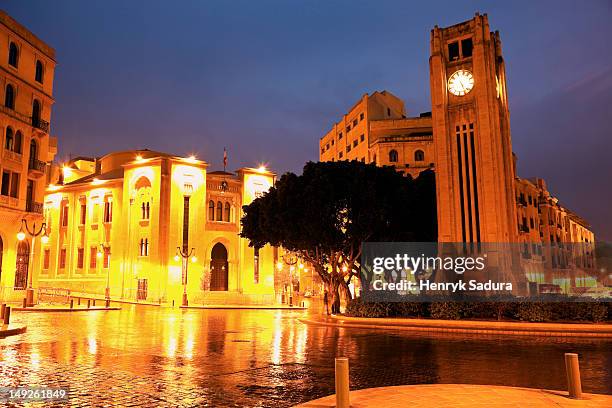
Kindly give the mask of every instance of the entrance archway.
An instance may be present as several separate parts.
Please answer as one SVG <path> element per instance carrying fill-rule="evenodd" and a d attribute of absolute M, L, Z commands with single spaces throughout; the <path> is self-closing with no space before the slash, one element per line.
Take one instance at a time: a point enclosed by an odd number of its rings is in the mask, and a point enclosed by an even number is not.
<path fill-rule="evenodd" d="M 210 291 L 228 291 L 228 253 L 226 248 L 222 243 L 218 243 L 213 246 L 211 253 L 211 262 L 210 264 L 211 272 Z"/>
<path fill-rule="evenodd" d="M 19 242 L 17 249 L 16 269 L 15 276 L 14 289 L 26 289 L 27 283 L 29 263 L 29 245 L 25 240 Z"/>

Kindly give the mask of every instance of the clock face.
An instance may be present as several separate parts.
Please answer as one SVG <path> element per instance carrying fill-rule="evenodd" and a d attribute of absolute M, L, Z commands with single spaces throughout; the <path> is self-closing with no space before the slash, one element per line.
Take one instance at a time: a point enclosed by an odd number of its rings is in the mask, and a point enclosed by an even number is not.
<path fill-rule="evenodd" d="M 463 96 L 470 92 L 474 85 L 474 80 L 473 76 L 471 72 L 467 70 L 458 70 L 451 75 L 448 81 L 448 90 L 454 95 L 459 96 Z"/>

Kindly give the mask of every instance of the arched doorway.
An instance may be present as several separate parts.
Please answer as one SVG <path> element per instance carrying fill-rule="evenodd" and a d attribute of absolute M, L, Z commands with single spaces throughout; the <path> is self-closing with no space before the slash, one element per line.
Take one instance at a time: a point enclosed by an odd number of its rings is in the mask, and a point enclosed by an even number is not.
<path fill-rule="evenodd" d="M 25 240 L 19 242 L 17 249 L 16 269 L 15 276 L 14 289 L 26 289 L 27 285 L 28 272 L 29 264 L 29 244 Z"/>
<path fill-rule="evenodd" d="M 38 161 L 38 154 L 36 141 L 33 138 L 30 143 L 30 154 L 29 159 L 31 163 L 34 163 L 37 159 Z"/>
<path fill-rule="evenodd" d="M 218 243 L 213 246 L 211 253 L 211 261 L 210 265 L 211 269 L 210 291 L 228 291 L 228 253 L 226 248 L 222 243 Z"/>
<path fill-rule="evenodd" d="M 32 122 L 33 126 L 38 127 L 40 126 L 40 105 L 39 101 L 35 99 L 33 103 L 32 110 Z"/>

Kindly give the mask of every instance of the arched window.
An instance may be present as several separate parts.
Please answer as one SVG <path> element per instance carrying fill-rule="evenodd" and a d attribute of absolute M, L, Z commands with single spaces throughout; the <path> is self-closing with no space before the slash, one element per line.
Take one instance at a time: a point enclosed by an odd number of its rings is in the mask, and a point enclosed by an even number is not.
<path fill-rule="evenodd" d="M 17 45 L 13 42 L 11 42 L 9 48 L 9 55 L 8 62 L 10 66 L 17 67 L 18 65 L 18 49 Z"/>
<path fill-rule="evenodd" d="M 416 150 L 414 154 L 414 160 L 417 161 L 424 161 L 425 159 L 425 155 L 423 151 L 421 150 Z"/>
<path fill-rule="evenodd" d="M 12 109 L 14 109 L 15 101 L 15 92 L 14 87 L 10 84 L 9 83 L 6 87 L 5 96 L 5 107 Z"/>
<path fill-rule="evenodd" d="M 4 145 L 5 150 L 13 151 L 14 143 L 13 131 L 11 127 L 7 127 L 6 129 L 5 140 L 5 147 Z"/>
<path fill-rule="evenodd" d="M 218 221 L 222 221 L 223 209 L 223 205 L 220 200 L 219 202 L 218 200 L 217 205 L 217 216 L 216 220 Z"/>
<path fill-rule="evenodd" d="M 23 139 L 21 131 L 17 131 L 15 134 L 13 149 L 14 152 L 20 154 L 22 153 L 22 139 Z"/>
<path fill-rule="evenodd" d="M 211 200 L 209 201 L 208 210 L 208 217 L 209 221 L 214 221 L 215 217 L 214 219 L 215 204 L 213 200 Z"/>
<path fill-rule="evenodd" d="M 32 107 L 32 125 L 36 127 L 40 127 L 40 110 L 41 112 L 40 106 L 40 102 L 36 99 L 34 99 Z"/>
<path fill-rule="evenodd" d="M 391 150 L 389 153 L 389 162 L 395 163 L 398 162 L 398 152 L 395 150 Z"/>
<path fill-rule="evenodd" d="M 225 204 L 224 221 L 229 222 L 230 222 L 230 217 L 231 207 L 229 203 L 230 202 L 226 202 Z"/>
<path fill-rule="evenodd" d="M 36 61 L 35 79 L 37 82 L 42 83 L 43 83 L 43 65 L 41 61 L 39 60 Z"/>

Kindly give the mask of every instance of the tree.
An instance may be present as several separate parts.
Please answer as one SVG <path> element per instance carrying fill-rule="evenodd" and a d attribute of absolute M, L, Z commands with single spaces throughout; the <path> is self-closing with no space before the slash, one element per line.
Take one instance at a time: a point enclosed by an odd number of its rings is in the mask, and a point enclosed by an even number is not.
<path fill-rule="evenodd" d="M 432 171 L 426 171 L 416 180 L 403 176 L 390 167 L 380 167 L 355 161 L 335 162 L 308 162 L 300 176 L 292 173 L 285 173 L 268 192 L 244 208 L 241 236 L 250 240 L 250 245 L 259 248 L 267 244 L 284 247 L 312 264 L 324 283 L 331 297 L 332 311 L 339 312 L 340 290 L 350 299 L 349 282 L 354 276 L 358 276 L 362 243 L 369 241 L 435 241 L 437 237 L 434 176 Z"/>

